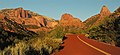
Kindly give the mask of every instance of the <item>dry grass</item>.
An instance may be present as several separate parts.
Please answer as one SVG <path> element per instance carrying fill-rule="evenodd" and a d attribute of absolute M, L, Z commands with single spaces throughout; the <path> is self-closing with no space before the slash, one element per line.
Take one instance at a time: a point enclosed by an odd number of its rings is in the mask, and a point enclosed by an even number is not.
<path fill-rule="evenodd" d="M 39 52 L 40 55 L 44 54 L 44 52 L 47 52 L 49 54 L 53 52 L 54 51 L 59 49 L 59 45 L 62 43 L 62 39 L 52 38 L 45 37 L 45 38 L 40 39 L 42 38 L 35 38 L 28 41 L 27 42 L 23 41 L 22 41 L 18 43 L 14 45 L 16 46 L 10 46 L 5 49 L 3 50 L 5 51 L 1 51 L 0 54 L 3 55 L 9 54 L 16 55 L 26 55 L 26 52 L 30 50 L 31 50 L 30 47 L 34 49 L 34 50 Z M 33 54 L 34 54 L 34 53 L 33 52 Z"/>

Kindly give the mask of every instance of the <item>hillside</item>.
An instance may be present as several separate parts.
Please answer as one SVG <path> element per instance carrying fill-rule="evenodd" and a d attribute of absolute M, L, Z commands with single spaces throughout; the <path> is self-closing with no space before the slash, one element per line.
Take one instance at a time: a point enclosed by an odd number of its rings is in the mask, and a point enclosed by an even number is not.
<path fill-rule="evenodd" d="M 94 26 L 94 27 L 88 29 L 87 32 L 89 34 L 89 38 L 93 39 L 107 43 L 108 43 L 115 46 L 120 46 L 120 38 L 119 40 L 120 36 L 119 34 L 120 34 L 119 30 L 120 31 L 119 27 L 120 28 L 119 24 L 120 26 L 120 21 L 119 23 L 120 17 L 120 11 L 119 13 L 120 8 L 119 8 L 116 10 L 108 16 L 103 18 L 105 19 L 103 23 L 99 23 L 99 25 L 98 26 Z"/>
<path fill-rule="evenodd" d="M 111 13 L 107 7 L 108 6 L 103 6 L 99 14 L 96 15 L 91 17 L 84 21 L 85 25 L 86 23 L 86 28 L 90 28 L 90 27 L 99 25 L 100 23 L 105 22 L 103 21 L 107 18 L 105 17 L 108 17 Z"/>
<path fill-rule="evenodd" d="M 53 52 L 53 51 L 57 51 L 59 49 L 59 45 L 63 42 L 61 41 L 62 37 L 60 39 L 59 35 L 57 38 L 55 35 L 52 34 L 56 34 L 50 30 L 53 30 L 53 27 L 58 24 L 58 21 L 55 21 L 55 20 L 45 16 L 41 15 L 38 14 L 31 11 L 25 10 L 22 8 L 16 8 L 14 9 L 4 9 L 0 11 L 0 55 L 27 55 L 34 54 L 32 55 L 36 54 L 34 55 L 43 54 L 49 54 Z"/>

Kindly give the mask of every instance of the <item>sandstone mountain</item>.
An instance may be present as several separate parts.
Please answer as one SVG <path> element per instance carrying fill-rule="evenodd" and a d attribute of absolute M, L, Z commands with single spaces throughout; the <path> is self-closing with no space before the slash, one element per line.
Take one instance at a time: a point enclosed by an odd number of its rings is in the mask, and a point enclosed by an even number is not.
<path fill-rule="evenodd" d="M 83 28 L 84 27 L 84 23 L 81 22 L 83 21 L 79 20 L 81 19 L 75 18 L 70 14 L 66 14 L 68 13 L 64 14 L 63 14 L 60 21 L 61 26 L 71 26 Z"/>
<path fill-rule="evenodd" d="M 85 21 L 83 22 L 86 24 L 86 28 L 93 26 L 99 25 L 99 23 L 100 23 L 106 18 L 104 17 L 108 17 L 111 13 L 107 7 L 105 6 L 103 6 L 99 14 L 96 15 L 89 18 Z"/>
<path fill-rule="evenodd" d="M 32 29 L 28 27 L 31 27 L 29 26 L 34 27 L 32 26 L 39 27 L 53 27 L 57 25 L 59 23 L 57 22 L 53 19 L 43 15 L 40 15 L 34 12 L 28 10 L 24 10 L 24 9 L 20 7 L 21 8 L 10 9 L 6 9 L 0 10 L 0 18 L 3 19 L 6 17 L 7 18 L 12 21 L 17 22 L 15 23 L 21 24 L 25 26 L 29 29 Z"/>

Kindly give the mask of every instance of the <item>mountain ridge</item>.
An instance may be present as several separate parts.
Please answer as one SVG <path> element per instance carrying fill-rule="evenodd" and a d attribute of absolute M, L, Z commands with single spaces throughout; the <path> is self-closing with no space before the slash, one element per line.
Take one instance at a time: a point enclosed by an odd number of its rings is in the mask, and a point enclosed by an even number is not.
<path fill-rule="evenodd" d="M 46 16 L 40 15 L 36 13 L 29 10 L 25 10 L 21 7 L 17 8 L 12 9 L 14 8 L 8 9 L 6 9 L 0 10 L 0 18 L 4 19 L 6 16 L 9 20 L 13 21 L 18 22 L 16 23 L 22 24 L 26 26 L 35 25 L 37 28 L 37 26 L 40 27 L 52 27 L 57 26 L 55 25 L 59 22 L 57 22 L 53 19 Z M 27 28 L 30 29 L 32 28 Z M 33 31 L 34 31 L 34 30 L 33 29 Z"/>
<path fill-rule="evenodd" d="M 103 21 L 105 17 L 108 17 L 111 13 L 107 7 L 107 6 L 104 5 L 101 9 L 100 13 L 93 16 L 89 18 L 82 22 L 79 18 L 76 18 L 71 15 L 71 14 L 66 13 L 61 16 L 60 21 L 59 19 L 57 23 L 56 20 L 53 19 L 43 15 L 39 15 L 38 13 L 33 12 L 29 10 L 25 10 L 21 7 L 13 9 L 4 9 L 0 11 L 0 13 L 5 14 L 5 16 L 8 16 L 9 18 L 13 17 L 16 22 L 21 24 L 30 25 L 35 25 L 41 27 L 54 27 L 60 24 L 62 26 L 74 26 L 82 28 L 88 28 L 94 26 L 99 25 L 99 23 Z M 14 11 L 13 14 L 14 15 L 9 15 L 9 14 L 10 11 L 8 10 L 10 10 Z M 11 14 L 13 12 L 10 13 Z M 28 18 L 30 19 L 27 19 Z"/>

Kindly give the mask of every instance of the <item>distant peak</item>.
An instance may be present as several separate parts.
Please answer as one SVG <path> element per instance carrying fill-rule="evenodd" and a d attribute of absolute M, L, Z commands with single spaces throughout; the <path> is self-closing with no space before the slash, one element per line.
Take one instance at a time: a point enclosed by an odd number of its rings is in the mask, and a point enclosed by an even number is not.
<path fill-rule="evenodd" d="M 62 15 L 61 19 L 64 20 L 71 20 L 75 18 L 70 14 L 66 13 Z"/>
<path fill-rule="evenodd" d="M 101 10 L 100 13 L 100 15 L 104 15 L 108 16 L 111 12 L 110 11 L 107 7 L 107 6 L 104 5 Z"/>
<path fill-rule="evenodd" d="M 106 5 L 102 5 L 104 6 L 102 7 L 101 12 L 105 10 L 108 11 L 109 11 L 108 7 Z"/>

